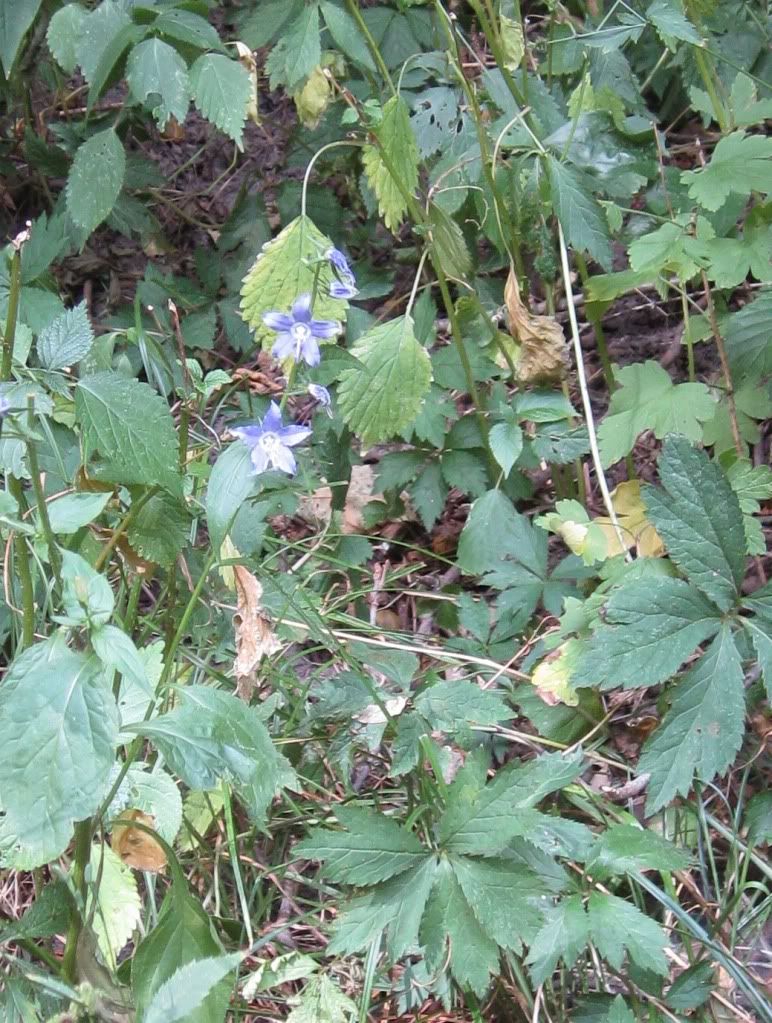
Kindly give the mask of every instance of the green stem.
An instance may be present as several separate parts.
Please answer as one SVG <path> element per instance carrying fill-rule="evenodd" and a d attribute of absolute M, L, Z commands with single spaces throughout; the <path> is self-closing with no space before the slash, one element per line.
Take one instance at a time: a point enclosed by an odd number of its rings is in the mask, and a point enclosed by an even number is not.
<path fill-rule="evenodd" d="M 0 367 L 0 378 L 4 381 L 9 381 L 12 377 L 13 354 L 21 288 L 21 255 L 20 248 L 16 248 L 12 257 L 6 323 L 3 341 L 2 363 Z"/>
<path fill-rule="evenodd" d="M 97 572 L 102 571 L 121 537 L 127 530 L 141 509 L 158 491 L 159 487 L 152 487 L 133 502 L 129 510 L 114 532 L 96 560 L 94 567 Z"/>
<path fill-rule="evenodd" d="M 62 585 L 61 575 L 62 567 L 62 556 L 51 527 L 34 440 L 28 439 L 26 443 L 26 449 L 31 478 L 41 527 L 48 549 L 49 558 L 54 575 L 57 591 L 61 593 Z M 35 420 L 34 397 L 28 396 L 28 429 L 33 430 Z"/>
<path fill-rule="evenodd" d="M 28 647 L 34 642 L 35 622 L 34 587 L 32 580 L 31 563 L 25 538 L 18 532 L 14 539 L 14 553 L 18 566 L 19 577 L 21 585 L 22 609 L 22 648 Z M 20 481 L 8 473 L 7 480 L 8 490 L 17 502 L 21 511 L 25 505 L 24 492 Z"/>
<path fill-rule="evenodd" d="M 594 304 L 590 302 L 588 294 L 589 275 L 584 255 L 574 250 L 574 259 L 579 272 L 584 293 L 586 314 L 593 328 L 598 352 L 602 367 L 604 376 L 609 393 L 613 393 L 617 386 L 602 324 L 601 318 L 597 313 Z"/>
<path fill-rule="evenodd" d="M 76 964 L 77 945 L 82 930 L 83 920 L 80 909 L 85 907 L 86 884 L 85 875 L 91 852 L 92 818 L 76 823 L 75 830 L 75 856 L 71 873 L 71 879 L 80 903 L 73 907 L 66 942 L 62 966 L 63 975 L 68 982 L 74 985 L 77 981 Z"/>
<path fill-rule="evenodd" d="M 388 85 L 392 94 L 396 97 L 397 93 L 392 77 L 379 50 L 378 46 L 361 13 L 357 0 L 346 0 L 346 5 L 359 30 L 365 39 L 368 48 L 384 80 Z"/>
<path fill-rule="evenodd" d="M 715 118 L 723 135 L 728 129 L 728 123 L 726 111 L 716 89 L 712 71 L 708 63 L 706 56 L 701 47 L 694 45 L 693 51 L 698 71 L 708 93 Z"/>

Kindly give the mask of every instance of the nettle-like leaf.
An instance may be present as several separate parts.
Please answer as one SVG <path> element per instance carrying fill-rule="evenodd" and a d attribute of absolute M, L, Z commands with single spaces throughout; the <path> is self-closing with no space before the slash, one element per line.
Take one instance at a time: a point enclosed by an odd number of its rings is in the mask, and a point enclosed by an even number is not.
<path fill-rule="evenodd" d="M 131 547 L 146 560 L 168 567 L 172 565 L 189 538 L 190 516 L 183 502 L 169 493 L 163 492 L 152 495 L 144 504 L 129 525 L 127 536 Z"/>
<path fill-rule="evenodd" d="M 725 771 L 733 761 L 743 740 L 745 713 L 744 680 L 741 661 L 730 627 L 724 625 L 704 655 L 675 687 L 671 706 L 662 723 L 645 746 L 639 764 L 639 771 L 651 774 L 648 788 L 647 811 L 652 814 L 672 800 L 676 794 L 687 795 L 695 775 L 706 782 Z"/>
<path fill-rule="evenodd" d="M 143 1016 L 144 1023 L 189 1023 L 211 993 L 221 986 L 222 982 L 237 969 L 243 958 L 242 952 L 193 960 L 181 967 L 160 986 L 151 998 Z"/>
<path fill-rule="evenodd" d="M 174 117 L 178 122 L 183 122 L 186 118 L 191 96 L 187 66 L 175 48 L 157 38 L 151 38 L 140 43 L 132 49 L 127 64 L 126 77 L 133 96 L 141 103 L 148 105 L 160 129 L 164 129 L 170 117 Z"/>
<path fill-rule="evenodd" d="M 248 105 L 252 96 L 252 84 L 249 73 L 241 63 L 221 54 L 207 53 L 201 55 L 190 68 L 190 85 L 194 102 L 201 114 L 232 139 L 241 150 Z"/>
<path fill-rule="evenodd" d="M 80 3 L 70 3 L 54 13 L 49 23 L 46 35 L 47 42 L 52 54 L 59 65 L 67 74 L 72 74 L 78 63 L 78 48 L 85 21 L 88 16 L 87 10 Z"/>
<path fill-rule="evenodd" d="M 66 188 L 66 200 L 67 210 L 73 221 L 87 233 L 93 231 L 110 213 L 122 188 L 125 172 L 126 158 L 123 145 L 113 129 L 109 128 L 90 137 L 77 150 L 68 176 Z"/>
<path fill-rule="evenodd" d="M 272 90 L 282 85 L 289 91 L 294 90 L 321 62 L 319 7 L 317 1 L 302 6 L 297 14 L 284 29 L 279 40 L 272 50 L 266 63 L 266 68 Z"/>
<path fill-rule="evenodd" d="M 287 1018 L 287 1023 L 351 1023 L 358 1016 L 359 1010 L 355 1002 L 343 993 L 331 979 L 322 973 L 315 976 L 307 983 L 299 995 L 291 997 L 288 1001 L 294 1007 Z M 313 960 L 309 960 L 311 966 L 315 967 Z"/>
<path fill-rule="evenodd" d="M 0 805 L 5 815 L 0 822 L 0 852 L 4 861 L 22 870 L 44 865 L 62 854 L 71 839 L 74 821 L 85 819 L 97 810 L 108 789 L 118 730 L 116 703 L 97 659 L 69 649 L 61 633 L 29 648 L 13 661 L 0 688 Z"/>
<path fill-rule="evenodd" d="M 748 195 L 753 191 L 768 192 L 770 188 L 770 161 L 772 157 L 772 138 L 761 135 L 748 136 L 741 130 L 720 139 L 707 165 L 702 169 L 681 172 L 681 182 L 689 186 L 689 195 L 705 209 L 712 211 L 719 210 L 731 194 Z"/>
<path fill-rule="evenodd" d="M 347 829 L 344 833 L 319 830 L 299 845 L 298 854 L 323 860 L 322 874 L 333 880 L 341 880 L 370 889 L 352 900 L 338 919 L 329 951 L 347 953 L 362 950 L 385 931 L 388 954 L 394 960 L 421 944 L 429 969 L 440 969 L 445 958 L 446 942 L 450 940 L 450 969 L 457 982 L 483 994 L 498 964 L 500 947 L 520 951 L 542 928 L 547 900 L 565 885 L 563 872 L 546 857 L 543 872 L 527 857 L 500 856 L 515 836 L 553 819 L 533 811 L 534 804 L 574 779 L 581 768 L 581 755 L 566 758 L 559 755 L 542 757 L 522 766 L 511 764 L 486 786 L 486 762 L 473 756 L 450 785 L 447 807 L 438 825 L 439 852 L 423 846 L 414 834 L 392 820 L 365 808 L 345 807 L 335 812 Z"/>
<path fill-rule="evenodd" d="M 379 144 L 368 144 L 363 151 L 363 163 L 368 183 L 377 197 L 380 213 L 388 230 L 395 230 L 400 224 L 408 207 L 407 194 L 412 195 L 418 183 L 418 146 L 415 139 L 406 102 L 400 97 L 394 96 L 384 105 L 381 122 L 373 129 Z M 387 166 L 382 153 L 386 154 L 390 166 L 398 177 L 397 182 Z"/>
<path fill-rule="evenodd" d="M 100 454 L 102 461 L 99 468 L 100 478 L 126 484 L 159 485 L 177 494 L 180 490 L 177 436 L 167 403 L 147 384 L 111 371 L 106 371 L 81 379 L 75 393 L 76 410 L 87 448 Z"/>
<path fill-rule="evenodd" d="M 316 319 L 343 319 L 349 303 L 345 300 L 330 298 L 329 286 L 335 279 L 334 271 L 324 255 L 333 244 L 313 223 L 307 216 L 299 216 L 292 221 L 273 239 L 264 245 L 261 253 L 244 279 L 241 291 L 241 313 L 244 320 L 255 330 L 255 342 L 270 349 L 277 335 L 263 324 L 262 314 L 269 311 L 288 311 L 295 300 L 302 293 L 316 293 L 313 311 Z"/>
<path fill-rule="evenodd" d="M 367 447 L 392 437 L 415 420 L 431 382 L 431 364 L 428 354 L 414 336 L 412 318 L 404 316 L 373 328 L 360 337 L 351 349 L 351 353 L 361 364 L 362 368 L 348 369 L 342 373 L 338 394 L 339 407 L 347 424 L 360 438 Z"/>
<path fill-rule="evenodd" d="M 658 467 L 663 488 L 645 487 L 642 492 L 650 520 L 665 543 L 670 557 L 693 583 L 725 612 L 736 603 L 745 571 L 745 534 L 741 508 L 737 496 L 720 467 L 710 460 L 705 452 L 693 447 L 682 437 L 669 437 L 664 444 Z"/>
<path fill-rule="evenodd" d="M 585 250 L 607 271 L 612 268 L 612 252 L 607 220 L 602 208 L 587 188 L 583 179 L 577 170 L 549 155 L 547 159 L 547 169 L 553 206 L 569 244 L 578 249 Z"/>
<path fill-rule="evenodd" d="M 619 389 L 612 393 L 609 410 L 598 428 L 598 441 L 604 466 L 609 466 L 623 458 L 632 450 L 639 434 L 651 429 L 659 440 L 669 433 L 680 433 L 694 441 L 702 439 L 702 424 L 714 415 L 715 403 L 707 387 L 701 383 L 687 383 L 674 385 L 668 373 L 655 361 L 622 367 L 616 374 Z"/>
<path fill-rule="evenodd" d="M 58 369 L 72 366 L 86 356 L 94 343 L 94 335 L 88 315 L 85 300 L 54 320 L 40 335 L 37 341 L 38 356 L 43 366 L 48 369 Z"/>
<path fill-rule="evenodd" d="M 141 918 L 142 906 L 135 876 L 108 845 L 97 842 L 92 844 L 90 860 L 86 873 L 86 880 L 90 882 L 86 905 L 87 917 L 93 921 L 92 925 L 99 949 L 106 963 L 114 970 L 117 966 L 117 957 L 131 937 Z"/>
<path fill-rule="evenodd" d="M 295 785 L 295 775 L 286 759 L 277 751 L 256 711 L 231 694 L 203 686 L 190 686 L 180 691 L 178 704 L 174 710 L 150 721 L 126 726 L 126 730 L 149 738 L 163 753 L 170 768 L 192 789 L 214 789 L 222 779 L 231 783 L 254 820 L 261 821 L 269 804 L 282 788 Z"/>

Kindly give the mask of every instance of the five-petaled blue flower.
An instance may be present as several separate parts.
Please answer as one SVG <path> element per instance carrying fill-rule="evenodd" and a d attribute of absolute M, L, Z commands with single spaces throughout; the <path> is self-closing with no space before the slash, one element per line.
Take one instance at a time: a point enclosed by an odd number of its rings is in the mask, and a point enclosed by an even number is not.
<path fill-rule="evenodd" d="M 311 396 L 320 406 L 324 408 L 328 416 L 332 418 L 333 414 L 331 407 L 331 396 L 327 388 L 321 385 L 310 383 L 307 388 L 308 392 Z"/>
<path fill-rule="evenodd" d="M 279 334 L 272 350 L 272 355 L 279 360 L 290 358 L 297 362 L 304 361 L 310 366 L 317 366 L 320 361 L 319 340 L 333 338 L 341 329 L 340 322 L 334 321 L 312 319 L 311 313 L 312 297 L 307 293 L 299 296 L 293 305 L 290 314 L 273 311 L 265 313 L 262 318 L 265 325 Z"/>
<path fill-rule="evenodd" d="M 310 436 L 312 432 L 310 428 L 294 425 L 283 426 L 282 421 L 281 410 L 275 402 L 271 402 L 270 408 L 260 423 L 231 429 L 231 433 L 238 438 L 250 448 L 250 456 L 255 474 L 264 473 L 270 466 L 293 476 L 298 468 L 291 449 Z"/>
<path fill-rule="evenodd" d="M 349 300 L 358 294 L 355 277 L 346 257 L 341 251 L 335 248 L 329 248 L 326 255 L 336 272 L 338 279 L 330 284 L 329 293 L 332 298 Z"/>

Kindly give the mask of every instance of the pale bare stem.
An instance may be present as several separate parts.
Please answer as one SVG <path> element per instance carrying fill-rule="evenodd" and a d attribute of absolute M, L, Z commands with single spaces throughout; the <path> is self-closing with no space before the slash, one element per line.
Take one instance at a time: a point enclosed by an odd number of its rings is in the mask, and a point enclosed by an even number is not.
<path fill-rule="evenodd" d="M 307 199 L 307 193 L 310 175 L 315 163 L 320 156 L 331 149 L 343 146 L 360 146 L 364 144 L 361 140 L 346 139 L 348 140 L 339 140 L 322 146 L 313 156 L 309 162 L 303 180 L 301 198 L 301 215 L 306 217 Z"/>
<path fill-rule="evenodd" d="M 604 505 L 621 548 L 625 553 L 626 560 L 631 561 L 632 557 L 626 545 L 616 512 L 613 505 L 601 460 L 583 360 L 578 324 L 571 284 L 567 249 L 561 224 L 558 220 L 558 233 L 563 280 L 577 370 L 577 374 L 593 462 Z"/>
<path fill-rule="evenodd" d="M 429 254 L 429 249 L 427 246 L 421 255 L 411 291 L 405 312 L 406 317 L 410 316 L 416 297 L 424 265 Z"/>

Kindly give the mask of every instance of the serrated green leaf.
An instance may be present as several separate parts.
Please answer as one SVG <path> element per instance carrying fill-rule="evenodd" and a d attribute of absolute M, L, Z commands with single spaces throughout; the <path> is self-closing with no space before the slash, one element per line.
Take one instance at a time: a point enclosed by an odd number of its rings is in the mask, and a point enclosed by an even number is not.
<path fill-rule="evenodd" d="M 688 186 L 689 196 L 707 210 L 716 211 L 720 209 L 731 194 L 748 195 L 754 190 L 766 193 L 770 190 L 770 161 L 772 157 L 772 138 L 762 135 L 747 136 L 743 131 L 737 131 L 720 139 L 707 165 L 695 171 L 684 171 L 681 175 L 681 182 Z"/>
<path fill-rule="evenodd" d="M 282 787 L 294 785 L 295 776 L 286 759 L 276 750 L 265 727 L 255 711 L 233 695 L 204 686 L 189 686 L 180 690 L 178 703 L 174 710 L 151 721 L 126 726 L 126 730 L 149 737 L 163 753 L 170 768 L 193 789 L 214 789 L 222 779 L 230 781 L 254 821 L 261 821 L 269 804 Z"/>
<path fill-rule="evenodd" d="M 111 371 L 106 371 L 81 379 L 75 393 L 76 410 L 87 448 L 91 451 L 98 451 L 103 460 L 100 470 L 101 478 L 127 484 L 159 485 L 175 493 L 179 493 L 178 441 L 167 403 L 147 384 Z"/>
<path fill-rule="evenodd" d="M 132 764 L 118 790 L 111 806 L 111 812 L 117 814 L 128 808 L 138 810 L 154 818 L 154 828 L 161 837 L 170 844 L 174 843 L 182 823 L 182 800 L 178 786 L 169 774 L 159 769 L 148 771 L 145 764 Z"/>
<path fill-rule="evenodd" d="M 531 977 L 535 985 L 540 985 L 550 978 L 561 958 L 568 969 L 572 967 L 582 949 L 589 941 L 589 921 L 580 895 L 572 895 L 545 911 L 545 922 L 530 944 L 530 948 L 527 960 Z"/>
<path fill-rule="evenodd" d="M 749 378 L 755 381 L 772 373 L 772 346 L 769 339 L 769 324 L 772 317 L 772 288 L 763 292 L 753 301 L 737 312 L 730 314 L 725 329 L 725 339 L 729 360 L 734 376 L 735 385 L 741 379 Z"/>
<path fill-rule="evenodd" d="M 92 631 L 92 641 L 95 653 L 110 672 L 117 672 L 133 683 L 143 688 L 149 688 L 150 684 L 145 670 L 145 666 L 133 641 L 121 628 L 105 623 L 99 628 Z"/>
<path fill-rule="evenodd" d="M 409 487 L 410 498 L 425 528 L 430 531 L 443 512 L 448 491 L 439 462 L 431 461 Z"/>
<path fill-rule="evenodd" d="M 216 29 L 202 16 L 190 10 L 173 8 L 169 10 L 162 10 L 153 23 L 153 31 L 159 34 L 200 49 L 217 51 L 224 49 Z"/>
<path fill-rule="evenodd" d="M 471 495 L 476 498 L 484 494 L 489 484 L 488 476 L 484 462 L 484 454 L 482 449 L 474 450 L 466 450 L 450 449 L 443 452 L 441 458 L 442 475 L 449 486 L 455 487 L 462 493 Z"/>
<path fill-rule="evenodd" d="M 656 0 L 646 9 L 646 18 L 653 24 L 662 40 L 671 51 L 676 52 L 676 39 L 698 45 L 702 44 L 702 39 L 697 30 L 685 16 L 679 5 L 673 0 Z"/>
<path fill-rule="evenodd" d="M 670 433 L 683 434 L 695 442 L 702 439 L 702 424 L 714 415 L 715 403 L 707 387 L 700 383 L 686 383 L 674 385 L 668 373 L 655 361 L 629 365 L 617 371 L 616 377 L 619 388 L 612 394 L 608 412 L 598 428 L 598 440 L 604 466 L 609 466 L 623 458 L 632 451 L 639 434 L 646 430 L 652 430 L 657 438 L 661 439 Z"/>
<path fill-rule="evenodd" d="M 651 773 L 648 789 L 647 812 L 652 813 L 671 801 L 676 794 L 687 795 L 695 776 L 708 782 L 717 774 L 723 773 L 732 762 L 741 744 L 744 732 L 745 704 L 742 665 L 730 628 L 725 625 L 700 660 L 692 667 L 675 689 L 672 704 L 662 723 L 645 745 L 639 764 L 639 771 Z"/>
<path fill-rule="evenodd" d="M 295 1005 L 287 1018 L 286 1023 L 350 1023 L 358 1014 L 358 1007 L 352 999 L 342 993 L 334 982 L 324 974 L 317 974 L 304 988 L 301 994 L 290 999 L 290 1004 Z"/>
<path fill-rule="evenodd" d="M 520 833 L 517 817 L 517 810 L 530 808 L 551 793 L 569 784 L 582 770 L 582 754 L 565 757 L 560 754 L 548 754 L 522 765 L 512 762 L 499 772 L 491 783 L 477 790 L 469 789 L 465 778 L 458 778 L 450 790 L 446 809 L 440 821 L 439 832 L 441 842 L 456 854 L 494 856 L 503 849 L 515 835 Z"/>
<path fill-rule="evenodd" d="M 612 1004 L 605 1018 L 604 1023 L 636 1023 L 635 1017 L 632 1011 L 629 1009 L 621 995 L 617 995 Z"/>
<path fill-rule="evenodd" d="M 48 369 L 58 369 L 72 366 L 87 355 L 94 343 L 94 335 L 88 315 L 85 300 L 54 320 L 40 335 L 37 341 L 38 356 L 43 366 Z"/>
<path fill-rule="evenodd" d="M 716 978 L 714 974 L 715 968 L 714 963 L 709 960 L 705 960 L 696 963 L 678 976 L 669 989 L 666 1000 L 669 1007 L 681 1012 L 688 1012 L 704 1004 L 710 996 L 714 988 Z"/>
<path fill-rule="evenodd" d="M 772 699 L 772 625 L 761 618 L 748 619 L 744 617 L 743 624 L 752 641 L 765 685 L 768 699 Z"/>
<path fill-rule="evenodd" d="M 117 957 L 131 937 L 141 918 L 142 904 L 133 872 L 108 845 L 96 842 L 91 845 L 90 861 L 85 875 L 89 886 L 86 909 L 88 919 L 92 921 L 92 928 L 105 963 L 114 971 L 117 966 Z"/>
<path fill-rule="evenodd" d="M 515 510 L 510 499 L 498 490 L 491 490 L 474 501 L 460 538 L 457 558 L 459 566 L 466 573 L 480 575 L 487 571 L 491 571 L 501 566 L 509 551 L 517 549 L 520 532 L 520 516 Z"/>
<path fill-rule="evenodd" d="M 321 319 L 343 319 L 348 305 L 347 301 L 329 298 L 329 285 L 335 280 L 334 273 L 325 255 L 333 243 L 313 223 L 307 216 L 300 216 L 287 225 L 276 237 L 263 246 L 263 250 L 244 279 L 241 291 L 241 313 L 243 318 L 255 332 L 255 342 L 269 348 L 273 345 L 276 335 L 262 323 L 262 314 L 272 310 L 287 311 L 300 294 L 317 292 L 313 310 L 314 316 Z"/>
<path fill-rule="evenodd" d="M 379 145 L 366 144 L 363 151 L 363 164 L 367 180 L 378 201 L 379 211 L 388 230 L 395 230 L 403 220 L 408 204 L 405 193 L 412 195 L 418 183 L 418 148 L 412 129 L 407 105 L 402 97 L 394 96 L 384 105 L 382 119 L 374 129 Z M 393 177 L 381 154 L 381 148 L 387 155 L 389 165 L 398 177 L 398 181 Z"/>
<path fill-rule="evenodd" d="M 591 872 L 600 870 L 608 874 L 649 870 L 671 871 L 683 869 L 689 864 L 689 855 L 663 838 L 655 832 L 629 824 L 614 824 L 602 833 L 595 843 L 587 860 L 587 870 Z"/>
<path fill-rule="evenodd" d="M 612 263 L 612 251 L 607 221 L 602 208 L 586 188 L 579 172 L 553 157 L 547 156 L 547 169 L 553 205 L 566 237 L 568 244 L 578 249 L 587 251 L 605 270 L 610 271 Z"/>
<path fill-rule="evenodd" d="M 328 0 L 322 0 L 321 9 L 325 24 L 335 44 L 346 56 L 372 73 L 376 72 L 376 66 L 364 40 L 361 35 L 353 18 L 344 10 Z"/>
<path fill-rule="evenodd" d="M 436 858 L 425 851 L 423 861 L 416 866 L 378 886 L 366 894 L 353 900 L 344 910 L 336 924 L 334 934 L 328 948 L 331 954 L 356 952 L 366 947 L 384 930 L 387 936 L 387 949 L 392 960 L 396 960 L 418 942 L 419 926 L 432 885 L 436 866 Z"/>
<path fill-rule="evenodd" d="M 47 43 L 52 54 L 59 65 L 67 74 L 72 74 L 78 62 L 78 47 L 88 13 L 86 9 L 78 3 L 70 3 L 54 13 L 49 23 L 46 35 Z"/>
<path fill-rule="evenodd" d="M 543 914 L 540 906 L 551 893 L 551 889 L 535 872 L 520 864 L 513 864 L 504 859 L 475 859 L 467 857 L 454 857 L 451 861 L 454 872 L 466 899 L 483 931 L 500 946 L 521 953 L 523 942 L 530 943 L 543 923 Z"/>
<path fill-rule="evenodd" d="M 417 866 L 426 856 L 426 851 L 413 833 L 407 830 L 393 819 L 362 806 L 349 805 L 336 808 L 336 815 L 348 831 L 342 832 L 318 829 L 296 847 L 297 856 L 323 861 L 322 874 L 333 881 L 349 883 L 359 886 L 372 885 Z"/>
<path fill-rule="evenodd" d="M 321 62 L 319 7 L 316 1 L 303 6 L 295 17 L 285 29 L 266 62 L 266 70 L 270 77 L 270 85 L 273 90 L 281 84 L 289 91 L 293 91 Z"/>
<path fill-rule="evenodd" d="M 178 499 L 167 493 L 159 493 L 151 496 L 142 506 L 131 522 L 127 531 L 128 540 L 133 549 L 147 560 L 165 566 L 171 566 L 189 539 L 190 517 L 184 504 Z"/>
<path fill-rule="evenodd" d="M 95 813 L 109 787 L 118 727 L 116 704 L 96 658 L 68 649 L 61 634 L 27 649 L 12 662 L 0 689 L 0 803 L 5 813 L 0 836 L 2 858 L 19 869 L 29 869 L 47 863 L 63 853 L 72 835 L 73 823 Z"/>
<path fill-rule="evenodd" d="M 81 24 L 79 37 L 75 47 L 77 62 L 89 84 L 93 83 L 96 71 L 110 43 L 123 31 L 131 27 L 131 20 L 123 5 L 113 0 L 104 0 L 88 14 Z"/>
<path fill-rule="evenodd" d="M 191 96 L 191 87 L 185 62 L 175 48 L 157 38 L 149 38 L 132 48 L 127 64 L 126 77 L 133 96 L 150 109 L 160 129 L 164 129 L 171 116 L 181 123 L 186 119 Z"/>
<path fill-rule="evenodd" d="M 342 373 L 338 393 L 339 408 L 347 424 L 366 446 L 389 439 L 415 420 L 431 382 L 431 363 L 425 349 L 416 341 L 410 317 L 400 317 L 373 328 L 360 337 L 351 349 L 351 354 L 361 362 L 361 369 L 347 369 Z"/>
<path fill-rule="evenodd" d="M 509 476 L 512 468 L 519 457 L 523 447 L 523 435 L 522 428 L 514 422 L 502 422 L 496 424 L 490 429 L 489 440 L 491 452 L 502 470 L 505 478 Z"/>
<path fill-rule="evenodd" d="M 759 502 L 772 498 L 772 470 L 767 466 L 753 466 L 749 461 L 739 460 L 731 465 L 726 473 L 730 485 L 737 495 L 743 515 L 746 543 L 746 553 L 762 555 L 766 552 L 766 545 L 761 523 L 756 517 L 760 509 Z"/>
<path fill-rule="evenodd" d="M 772 791 L 759 792 L 751 798 L 746 807 L 743 819 L 743 823 L 747 829 L 749 840 L 755 845 L 772 841 Z"/>
<path fill-rule="evenodd" d="M 631 960 L 638 966 L 663 976 L 668 974 L 668 962 L 664 952 L 667 942 L 663 931 L 654 920 L 646 916 L 631 903 L 618 897 L 593 891 L 589 896 L 588 909 L 590 936 L 599 951 L 616 970 L 621 969 L 625 948 Z"/>
<path fill-rule="evenodd" d="M 232 139 L 241 150 L 248 105 L 252 94 L 252 84 L 248 71 L 239 62 L 220 54 L 207 53 L 201 55 L 190 68 L 190 85 L 194 102 L 201 114 Z"/>
<path fill-rule="evenodd" d="M 0 0 L 0 60 L 6 79 L 9 79 L 20 47 L 23 39 L 33 22 L 41 5 L 42 0 Z"/>
<path fill-rule="evenodd" d="M 435 203 L 429 205 L 429 220 L 433 252 L 443 268 L 444 273 L 454 278 L 462 280 L 469 274 L 471 267 L 471 257 L 462 231 L 458 223 L 443 209 Z"/>
<path fill-rule="evenodd" d="M 67 210 L 72 220 L 89 235 L 111 212 L 123 185 L 126 159 L 123 145 L 113 129 L 109 128 L 92 136 L 79 146 L 69 172 L 66 188 L 66 200 Z"/>
<path fill-rule="evenodd" d="M 225 978 L 236 970 L 242 961 L 243 953 L 237 953 L 192 960 L 181 967 L 158 988 L 151 998 L 143 1015 L 143 1023 L 188 1023 L 193 1019 L 193 1015 Z"/>
<path fill-rule="evenodd" d="M 719 610 L 698 591 L 680 579 L 662 577 L 629 581 L 614 592 L 606 605 L 605 623 L 595 630 L 579 655 L 571 681 L 572 685 L 633 688 L 658 684 L 672 676 L 698 645 L 715 634 L 722 625 Z"/>
<path fill-rule="evenodd" d="M 0 930 L 0 943 L 16 942 L 20 939 L 35 939 L 52 937 L 66 931 L 69 921 L 71 905 L 69 892 L 65 883 L 60 881 L 55 881 L 45 885 L 21 918 L 7 923 Z"/>
<path fill-rule="evenodd" d="M 649 519 L 665 543 L 670 557 L 693 583 L 725 612 L 736 603 L 745 571 L 745 535 L 742 514 L 738 499 L 720 468 L 702 450 L 692 447 L 684 437 L 667 437 L 659 462 L 659 473 L 663 488 L 645 487 L 642 492 Z"/>
<path fill-rule="evenodd" d="M 131 981 L 138 1018 L 145 1020 L 147 1009 L 155 994 L 182 966 L 205 957 L 217 956 L 222 952 L 222 947 L 214 931 L 209 917 L 198 901 L 189 895 L 184 886 L 184 879 L 175 877 L 171 888 L 164 899 L 155 928 L 140 942 L 131 964 Z M 231 986 L 224 982 L 213 989 L 201 1005 L 187 1014 L 186 1023 L 223 1023 Z"/>
<path fill-rule="evenodd" d="M 502 699 L 493 692 L 482 689 L 474 683 L 466 680 L 457 679 L 441 681 L 423 689 L 415 699 L 415 708 L 437 730 L 452 733 L 459 729 L 473 724 L 480 725 L 490 725 L 513 718 L 513 712 Z"/>

